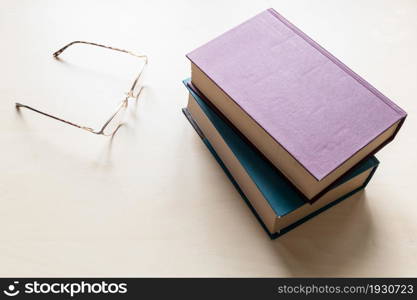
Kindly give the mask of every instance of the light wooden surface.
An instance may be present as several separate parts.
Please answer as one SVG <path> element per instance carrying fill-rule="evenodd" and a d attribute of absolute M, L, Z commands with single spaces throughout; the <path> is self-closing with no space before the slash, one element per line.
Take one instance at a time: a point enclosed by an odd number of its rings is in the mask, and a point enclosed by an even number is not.
<path fill-rule="evenodd" d="M 23 1 L 1 0 L 0 5 L 0 115 L 0 276 L 417 276 L 417 199 L 416 195 L 417 145 L 417 1 L 388 1 L 95 1 Z M 267 7 L 273 7 L 405 109 L 410 115 L 396 140 L 377 155 L 382 163 L 367 191 L 332 209 L 277 240 L 271 242 L 180 111 L 187 101 L 187 93 L 181 82 L 191 71 L 184 54 Z M 136 60 L 104 50 L 80 46 L 67 50 L 60 63 L 52 58 L 51 53 L 72 40 L 93 41 L 148 54 L 150 61 L 147 76 L 147 88 L 141 103 L 132 106 L 126 122 L 113 139 L 93 135 L 27 111 L 16 112 L 13 105 L 16 100 L 86 125 L 99 125 L 122 98 L 137 70 Z"/>

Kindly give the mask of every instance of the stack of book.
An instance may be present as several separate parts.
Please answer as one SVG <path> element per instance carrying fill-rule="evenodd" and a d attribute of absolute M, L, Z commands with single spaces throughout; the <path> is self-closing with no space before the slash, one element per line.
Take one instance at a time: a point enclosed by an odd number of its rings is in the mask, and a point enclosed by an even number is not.
<path fill-rule="evenodd" d="M 364 188 L 369 182 L 379 163 L 373 155 L 395 137 L 406 117 L 405 112 L 344 64 L 272 9 L 268 9 L 186 55 L 191 62 L 191 78 L 183 81 L 189 92 L 189 102 L 183 112 L 261 223 L 272 239 L 279 236 Z"/>

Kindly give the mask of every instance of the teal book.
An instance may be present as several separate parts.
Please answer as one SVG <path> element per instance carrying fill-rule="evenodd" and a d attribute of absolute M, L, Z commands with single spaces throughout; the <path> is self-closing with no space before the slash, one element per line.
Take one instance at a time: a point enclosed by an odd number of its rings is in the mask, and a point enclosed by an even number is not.
<path fill-rule="evenodd" d="M 182 111 L 208 148 L 267 233 L 273 239 L 282 235 L 366 187 L 376 170 L 379 162 L 374 156 L 368 157 L 349 172 L 337 180 L 328 191 L 313 203 L 306 202 L 304 197 L 280 171 L 276 168 L 228 122 L 226 118 L 212 106 L 198 90 L 193 87 L 189 79 L 183 81 L 189 92 L 189 99 L 187 107 Z"/>

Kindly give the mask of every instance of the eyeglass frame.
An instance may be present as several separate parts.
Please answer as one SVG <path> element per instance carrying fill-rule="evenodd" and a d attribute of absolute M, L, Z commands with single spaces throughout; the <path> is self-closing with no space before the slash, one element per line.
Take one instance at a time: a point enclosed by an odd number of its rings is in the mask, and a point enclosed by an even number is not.
<path fill-rule="evenodd" d="M 148 63 L 148 57 L 145 55 L 139 55 L 129 51 L 122 49 L 107 46 L 100 44 L 90 42 L 82 41 L 74 41 L 69 43 L 52 54 L 55 59 L 59 59 L 59 55 L 63 52 L 69 47 L 75 44 L 84 44 L 91 45 L 108 49 L 125 53 L 144 60 L 145 62 L 138 75 L 134 80 L 132 85 L 130 89 L 126 94 L 126 96 L 117 107 L 115 111 L 99 130 L 95 130 L 89 127 L 80 125 L 58 117 L 41 111 L 30 106 L 17 102 L 15 104 L 16 109 L 25 108 L 31 110 L 35 112 L 70 125 L 87 131 L 99 135 L 112 136 L 117 130 L 120 124 L 113 130 L 111 134 L 106 134 L 105 131 L 106 128 L 115 117 L 122 109 L 128 107 L 128 99 L 138 99 L 144 86 L 140 86 L 137 95 L 134 95 L 134 91 L 141 78 L 143 74 L 144 70 Z"/>

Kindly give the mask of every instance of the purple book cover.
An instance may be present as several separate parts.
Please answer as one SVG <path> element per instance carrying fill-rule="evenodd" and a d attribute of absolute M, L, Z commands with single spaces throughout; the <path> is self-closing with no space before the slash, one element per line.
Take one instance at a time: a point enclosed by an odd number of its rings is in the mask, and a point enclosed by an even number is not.
<path fill-rule="evenodd" d="M 316 179 L 321 180 L 392 125 L 406 116 L 405 112 L 373 87 L 272 9 L 268 9 L 188 54 L 187 57 L 209 77 L 253 119 L 270 135 L 307 169 Z"/>

